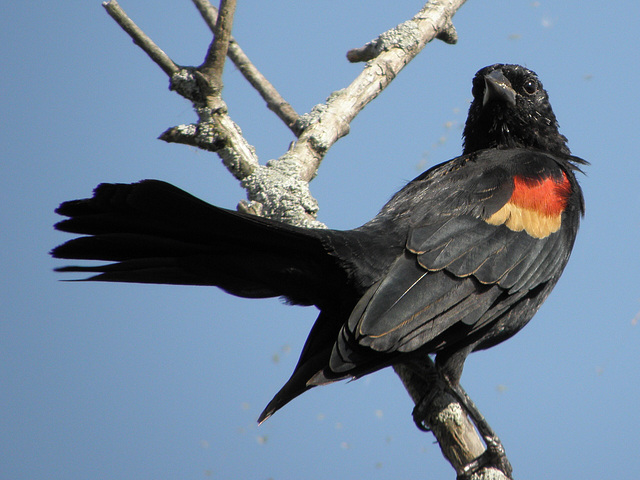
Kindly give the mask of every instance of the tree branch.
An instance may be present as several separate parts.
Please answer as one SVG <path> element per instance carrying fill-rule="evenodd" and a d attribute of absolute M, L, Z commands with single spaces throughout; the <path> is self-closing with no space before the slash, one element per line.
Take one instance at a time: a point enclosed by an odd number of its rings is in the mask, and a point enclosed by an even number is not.
<path fill-rule="evenodd" d="M 347 58 L 351 63 L 361 62 L 365 62 L 377 57 L 381 53 L 394 44 L 395 40 L 393 34 L 389 34 L 392 30 L 367 43 L 362 47 L 352 49 L 347 52 Z M 456 44 L 458 39 L 457 33 L 453 24 L 449 18 L 445 25 L 439 28 L 435 38 L 443 41 L 449 44 Z M 396 33 L 400 32 L 404 26 L 407 26 L 408 22 L 396 27 Z"/>
<path fill-rule="evenodd" d="M 209 47 L 205 61 L 197 70 L 201 73 L 203 78 L 206 82 L 205 94 L 207 106 L 215 109 L 219 107 L 223 85 L 222 76 L 230 39 L 234 13 L 236 5 L 236 0 L 221 0 L 219 14 L 216 23 L 214 33 L 214 37 Z"/>
<path fill-rule="evenodd" d="M 414 417 L 417 422 L 424 422 L 437 438 L 443 454 L 447 458 L 458 473 L 462 473 L 462 468 L 471 462 L 483 453 L 485 449 L 472 424 L 455 398 L 447 392 L 438 375 L 435 366 L 429 357 L 425 364 L 405 365 L 397 365 L 393 369 L 400 378 L 416 406 Z M 418 411 L 418 406 L 425 403 L 429 405 L 429 410 L 424 414 Z M 425 392 L 427 392 L 429 402 L 425 402 Z"/>
<path fill-rule="evenodd" d="M 333 93 L 325 104 L 315 106 L 311 113 L 300 118 L 303 132 L 286 154 L 286 158 L 294 158 L 299 164 L 300 179 L 308 182 L 315 177 L 321 161 L 328 149 L 340 138 L 349 133 L 349 124 L 365 106 L 379 95 L 397 75 L 424 47 L 428 43 L 444 31 L 450 32 L 452 28 L 451 19 L 457 10 L 464 4 L 466 0 L 434 0 L 423 7 L 413 18 L 382 34 L 377 41 L 378 53 L 347 88 Z"/>
<path fill-rule="evenodd" d="M 170 128 L 161 134 L 158 138 L 168 143 L 179 143 L 194 146 L 209 151 L 218 153 L 223 163 L 236 179 L 241 181 L 255 171 L 259 166 L 255 150 L 251 145 L 246 142 L 239 127 L 232 121 L 228 115 L 214 115 L 207 121 L 200 122 L 196 124 L 182 125 Z"/>
<path fill-rule="evenodd" d="M 436 438 L 443 454 L 459 475 L 465 474 L 465 467 L 477 460 L 485 452 L 485 447 L 464 409 L 456 398 L 448 392 L 437 371 L 433 362 L 428 356 L 425 361 L 420 363 L 402 364 L 393 367 L 416 406 L 413 413 L 415 421 L 426 425 Z M 471 480 L 509 480 L 502 471 L 495 468 L 485 467 L 472 475 Z M 429 408 L 425 411 L 421 411 L 425 405 Z"/>
<path fill-rule="evenodd" d="M 115 0 L 111 0 L 102 4 L 109 14 L 124 30 L 170 78 L 170 88 L 192 102 L 199 116 L 198 124 L 177 126 L 164 132 L 160 138 L 168 142 L 179 143 L 196 146 L 205 150 L 218 152 L 224 164 L 237 179 L 241 180 L 251 174 L 259 165 L 255 150 L 244 138 L 240 129 L 227 114 L 226 106 L 219 96 L 214 109 L 207 105 L 207 99 L 211 100 L 206 93 L 210 92 L 209 79 L 204 77 L 198 70 L 192 67 L 179 67 L 130 19 Z M 231 24 L 227 21 L 223 28 L 230 28 Z"/>
<path fill-rule="evenodd" d="M 139 46 L 169 77 L 174 74 L 180 69 L 162 49 L 161 49 L 131 20 L 121 8 L 116 0 L 111 0 L 102 4 L 105 9 L 109 14 L 133 40 L 135 44 Z"/>
<path fill-rule="evenodd" d="M 279 93 L 276 89 L 261 73 L 250 60 L 233 37 L 231 35 L 227 55 L 243 75 L 266 102 L 268 108 L 276 114 L 293 132 L 297 136 L 301 133 L 296 127 L 299 116 L 293 108 Z M 214 32 L 218 16 L 218 10 L 207 0 L 192 0 L 194 4 L 213 33 Z"/>

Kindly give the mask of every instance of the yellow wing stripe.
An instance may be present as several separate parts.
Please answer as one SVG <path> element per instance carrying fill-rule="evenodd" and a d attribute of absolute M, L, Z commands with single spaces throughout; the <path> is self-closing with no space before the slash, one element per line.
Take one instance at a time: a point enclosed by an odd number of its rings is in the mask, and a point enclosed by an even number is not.
<path fill-rule="evenodd" d="M 541 239 L 559 230 L 561 225 L 561 214 L 550 215 L 546 215 L 538 211 L 521 207 L 510 202 L 508 202 L 499 210 L 487 219 L 486 222 L 492 225 L 499 225 L 503 224 L 512 231 L 520 231 L 524 230 L 532 237 Z"/>

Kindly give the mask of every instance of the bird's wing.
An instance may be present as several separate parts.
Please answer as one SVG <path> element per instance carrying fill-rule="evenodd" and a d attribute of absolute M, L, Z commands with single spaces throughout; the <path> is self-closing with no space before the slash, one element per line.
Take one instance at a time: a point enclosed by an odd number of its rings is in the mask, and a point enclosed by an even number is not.
<path fill-rule="evenodd" d="M 567 260 L 574 241 L 581 209 L 581 194 L 569 163 L 540 152 L 520 149 L 486 151 L 448 162 L 420 177 L 390 202 L 387 212 L 393 212 L 396 205 L 411 204 L 411 224 L 404 253 L 395 262 L 383 278 L 370 288 L 355 308 L 335 345 L 330 364 L 334 373 L 349 372 L 362 363 L 367 350 L 381 353 L 408 352 L 427 345 L 432 353 L 459 339 L 461 327 L 467 335 L 495 319 L 514 303 L 542 284 L 557 279 Z M 451 329 L 454 325 L 458 331 L 454 334 Z"/>

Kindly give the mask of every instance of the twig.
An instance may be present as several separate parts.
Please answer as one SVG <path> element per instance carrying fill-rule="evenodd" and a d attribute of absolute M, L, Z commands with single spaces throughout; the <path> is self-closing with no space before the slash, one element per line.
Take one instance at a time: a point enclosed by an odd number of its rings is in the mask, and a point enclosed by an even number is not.
<path fill-rule="evenodd" d="M 251 62 L 244 52 L 232 38 L 230 45 L 228 54 L 230 58 L 247 80 L 257 91 L 265 101 L 268 108 L 276 114 L 291 130 L 296 136 L 300 135 L 301 129 L 298 123 L 299 115 L 295 110 L 279 93 L 276 89 Z"/>
<path fill-rule="evenodd" d="M 192 2 L 198 10 L 205 21 L 209 27 L 212 33 L 215 33 L 216 24 L 218 15 L 218 9 L 212 5 L 209 0 L 192 0 Z"/>
<path fill-rule="evenodd" d="M 160 135 L 159 139 L 171 143 L 179 143 L 194 146 L 206 150 L 218 153 L 223 163 L 236 179 L 241 181 L 256 171 L 259 166 L 257 157 L 253 148 L 244 138 L 238 126 L 232 121 L 228 115 L 213 115 L 208 122 L 201 122 L 197 124 L 183 125 L 170 128 Z"/>
<path fill-rule="evenodd" d="M 276 114 L 293 132 L 297 137 L 301 132 L 297 123 L 299 116 L 292 106 L 282 97 L 276 89 L 261 73 L 250 60 L 233 37 L 231 35 L 227 54 L 235 65 L 266 102 L 268 108 Z M 213 33 L 214 33 L 218 15 L 217 9 L 207 0 L 191 0 L 194 4 Z"/>
<path fill-rule="evenodd" d="M 385 32 L 376 39 L 369 42 L 363 46 L 349 50 L 346 55 L 348 60 L 353 63 L 360 62 L 365 62 L 377 57 L 382 52 L 396 46 L 397 39 L 395 34 L 400 32 L 409 22 L 405 23 L 388 32 Z M 434 38 L 438 39 L 448 44 L 456 44 L 458 39 L 457 33 L 453 24 L 449 18 L 444 25 L 438 28 L 438 32 Z M 414 21 L 417 18 L 415 17 L 408 22 Z"/>
<path fill-rule="evenodd" d="M 127 32 L 137 46 L 138 45 L 169 77 L 177 72 L 180 67 L 175 64 L 165 52 L 161 49 L 132 21 L 121 8 L 116 0 L 111 0 L 102 4 L 108 13 L 121 27 L 126 32 Z"/>
<path fill-rule="evenodd" d="M 448 21 L 435 37 L 445 43 L 453 45 L 457 43 L 458 39 L 457 32 L 452 22 Z"/>
<path fill-rule="evenodd" d="M 363 46 L 349 50 L 346 55 L 348 61 L 352 63 L 363 62 L 369 61 L 377 56 L 381 51 L 379 48 L 378 42 L 375 40 L 370 42 L 369 42 Z"/>
<path fill-rule="evenodd" d="M 222 76 L 230 39 L 234 13 L 236 5 L 236 0 L 221 0 L 219 13 L 217 19 L 214 33 L 214 37 L 209 47 L 205 61 L 198 69 L 207 81 L 208 87 L 206 94 L 208 107 L 216 107 L 212 104 L 216 99 L 220 99 L 223 85 Z"/>

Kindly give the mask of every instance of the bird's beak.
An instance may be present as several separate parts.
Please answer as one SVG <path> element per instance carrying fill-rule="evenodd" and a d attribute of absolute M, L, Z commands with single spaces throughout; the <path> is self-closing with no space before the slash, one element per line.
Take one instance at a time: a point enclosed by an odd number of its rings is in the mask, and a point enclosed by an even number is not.
<path fill-rule="evenodd" d="M 485 89 L 483 99 L 483 106 L 492 101 L 504 102 L 513 106 L 516 104 L 516 93 L 508 79 L 503 74 L 500 70 L 495 70 L 485 76 Z"/>

